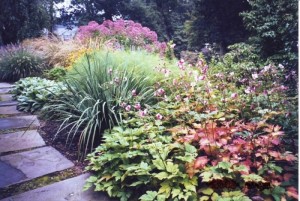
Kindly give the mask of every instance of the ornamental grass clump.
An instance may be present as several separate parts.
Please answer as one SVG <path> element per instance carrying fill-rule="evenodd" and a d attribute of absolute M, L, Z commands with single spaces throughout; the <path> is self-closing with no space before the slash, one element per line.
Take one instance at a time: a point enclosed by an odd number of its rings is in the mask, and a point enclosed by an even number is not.
<path fill-rule="evenodd" d="M 13 82 L 26 77 L 33 76 L 41 74 L 45 66 L 43 60 L 39 57 L 34 55 L 34 53 L 25 48 L 21 46 L 6 46 L 6 47 L 0 49 L 0 81 Z"/>
<path fill-rule="evenodd" d="M 73 142 L 79 142 L 79 152 L 82 157 L 95 146 L 100 144 L 102 137 L 102 132 L 106 129 L 110 128 L 121 123 L 122 117 L 119 111 L 123 102 L 135 104 L 138 103 L 142 105 L 147 104 L 151 104 L 153 91 L 148 84 L 147 76 L 140 77 L 135 75 L 134 71 L 123 68 L 123 63 L 114 62 L 109 56 L 98 58 L 86 54 L 86 63 L 74 67 L 67 75 L 65 81 L 65 85 L 67 89 L 67 93 L 61 95 L 56 100 L 52 101 L 46 106 L 44 111 L 53 119 L 60 121 L 61 125 L 55 137 L 65 137 L 67 145 Z M 66 135 L 62 136 L 64 132 Z"/>

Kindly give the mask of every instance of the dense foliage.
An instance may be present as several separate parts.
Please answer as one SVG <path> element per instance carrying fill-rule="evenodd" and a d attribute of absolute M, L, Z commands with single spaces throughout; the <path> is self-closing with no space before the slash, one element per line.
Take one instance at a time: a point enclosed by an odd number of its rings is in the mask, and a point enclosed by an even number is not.
<path fill-rule="evenodd" d="M 252 36 L 249 42 L 255 45 L 257 51 L 264 59 L 268 58 L 276 63 L 280 63 L 292 70 L 297 70 L 298 60 L 298 0 L 287 1 L 281 0 L 275 1 L 257 0 L 255 1 L 248 1 L 251 7 L 251 9 L 242 13 L 243 20 L 246 28 L 252 32 Z"/>
<path fill-rule="evenodd" d="M 33 113 L 40 110 L 47 103 L 56 96 L 58 96 L 63 93 L 64 93 L 65 89 L 62 83 L 58 83 L 50 80 L 44 79 L 37 77 L 27 77 L 29 78 L 22 79 L 15 83 L 15 86 L 11 93 L 12 93 L 14 98 L 18 101 L 17 109 L 21 111 L 29 112 Z"/>
<path fill-rule="evenodd" d="M 251 77 L 244 81 L 242 86 L 235 81 L 243 77 L 227 75 L 219 73 L 213 73 L 213 68 L 209 69 L 201 58 L 195 67 L 188 66 L 181 60 L 178 65 L 182 72 L 182 76 L 168 80 L 158 85 L 154 95 L 162 101 L 151 107 L 142 107 L 137 110 L 123 110 L 123 124 L 106 133 L 104 137 L 104 143 L 92 154 L 88 158 L 90 163 L 88 170 L 95 171 L 96 175 L 91 177 L 88 181 L 87 187 L 94 185 L 96 191 L 107 191 L 110 196 L 119 197 L 123 200 L 217 200 L 229 199 L 240 200 L 263 200 L 272 197 L 279 201 L 281 197 L 292 198 L 298 198 L 295 186 L 297 179 L 293 180 L 291 176 L 296 169 L 296 158 L 294 154 L 298 150 L 284 145 L 284 140 L 296 135 L 297 129 L 285 136 L 282 127 L 284 123 L 280 117 L 289 115 L 293 102 L 284 96 L 285 86 L 277 85 L 276 78 L 269 76 L 277 73 L 279 77 L 283 69 L 272 66 L 266 66 L 259 72 L 252 72 Z"/>
<path fill-rule="evenodd" d="M 0 49 L 0 81 L 12 82 L 28 76 L 37 75 L 41 74 L 42 70 L 46 67 L 45 66 L 42 60 L 39 56 L 37 56 L 32 52 L 25 48 L 21 46 L 7 46 Z"/>
<path fill-rule="evenodd" d="M 149 76 L 134 74 L 134 72 L 144 72 L 145 67 L 136 62 L 128 60 L 123 60 L 127 57 L 121 57 L 121 59 L 113 58 L 117 54 L 102 52 L 104 53 L 86 55 L 81 62 L 74 66 L 72 70 L 67 75 L 65 79 L 65 84 L 68 92 L 63 94 L 56 99 L 50 102 L 44 109 L 45 113 L 55 120 L 62 122 L 61 126 L 56 135 L 61 135 L 66 134 L 67 138 L 67 143 L 71 143 L 74 139 L 79 140 L 79 151 L 83 157 L 89 149 L 93 149 L 93 146 L 98 145 L 101 140 L 103 130 L 110 128 L 119 123 L 122 119 L 119 111 L 122 106 L 123 102 L 130 102 L 141 105 L 151 103 L 152 95 L 151 85 L 149 85 Z M 120 52 L 119 54 L 130 56 L 127 52 Z M 124 106 L 130 111 L 131 106 Z M 129 62 L 132 66 L 127 66 Z M 130 57 L 134 59 L 139 57 Z"/>
<path fill-rule="evenodd" d="M 193 10 L 192 17 L 186 23 L 186 30 L 188 34 L 188 38 L 189 48 L 193 50 L 201 50 L 205 43 L 209 43 L 211 44 L 216 43 L 221 54 L 224 54 L 228 45 L 239 42 L 244 41 L 247 37 L 247 32 L 243 25 L 242 17 L 238 15 L 239 13 L 248 9 L 250 4 L 245 0 L 236 1 L 234 0 L 225 1 L 217 0 L 194 0 L 195 5 Z"/>
<path fill-rule="evenodd" d="M 6 0 L 0 0 L 0 11 L 1 9 L 0 18 L 0 45 L 20 42 L 26 38 L 31 38 L 36 37 L 41 35 L 43 28 L 50 28 L 53 22 L 53 18 L 54 12 L 53 7 L 53 3 L 62 0 L 20 0 L 16 1 Z"/>

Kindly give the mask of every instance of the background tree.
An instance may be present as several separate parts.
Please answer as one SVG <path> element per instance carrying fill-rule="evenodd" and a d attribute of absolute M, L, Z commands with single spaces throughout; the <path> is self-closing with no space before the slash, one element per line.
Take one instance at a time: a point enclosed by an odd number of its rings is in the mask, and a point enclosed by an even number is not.
<path fill-rule="evenodd" d="M 34 37 L 40 36 L 43 28 L 49 28 L 51 24 L 51 15 L 52 17 L 55 9 L 51 9 L 54 0 L 50 1 L 51 0 L 1 0 L 0 3 L 0 44 L 4 44 L 15 43 L 24 39 Z"/>
<path fill-rule="evenodd" d="M 245 0 L 194 0 L 194 9 L 190 20 L 187 21 L 186 26 L 186 31 L 188 35 L 188 44 L 190 50 L 199 50 L 203 47 L 205 43 L 215 43 L 219 46 L 221 55 L 224 53 L 228 45 L 239 42 L 244 41 L 248 36 L 248 32 L 243 25 L 243 21 L 239 13 L 248 9 L 249 9 L 249 3 Z"/>
<path fill-rule="evenodd" d="M 252 10 L 243 12 L 242 15 L 246 28 L 251 31 L 251 37 L 249 40 L 250 44 L 254 44 L 258 52 L 264 59 L 269 59 L 277 63 L 283 64 L 291 69 L 298 70 L 297 66 L 298 62 L 298 46 L 297 48 L 298 40 L 298 0 L 292 0 L 288 1 L 282 0 L 278 0 L 274 1 L 270 0 L 248 0 Z"/>

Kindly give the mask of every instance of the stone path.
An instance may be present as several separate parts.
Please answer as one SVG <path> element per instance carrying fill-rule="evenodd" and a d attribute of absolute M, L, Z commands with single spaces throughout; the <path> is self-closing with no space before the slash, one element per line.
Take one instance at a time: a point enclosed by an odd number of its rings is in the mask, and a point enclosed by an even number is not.
<path fill-rule="evenodd" d="M 73 167 L 75 165 L 52 147 L 47 146 L 37 130 L 40 125 L 39 121 L 35 115 L 26 114 L 18 111 L 16 107 L 17 102 L 13 101 L 12 97 L 9 93 L 13 86 L 7 83 L 0 83 L 0 190 L 19 183 L 29 182 L 34 179 L 54 173 L 66 170 Z M 63 201 L 67 200 L 72 201 L 111 201 L 108 197 L 102 193 L 97 193 L 91 190 L 83 192 L 82 189 L 86 179 L 90 175 L 87 173 L 82 175 L 29 191 L 0 200 L 1 201 Z"/>

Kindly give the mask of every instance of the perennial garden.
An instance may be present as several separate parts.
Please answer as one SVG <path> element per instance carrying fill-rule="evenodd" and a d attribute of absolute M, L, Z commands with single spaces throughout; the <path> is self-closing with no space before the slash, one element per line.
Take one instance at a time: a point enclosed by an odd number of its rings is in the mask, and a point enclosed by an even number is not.
<path fill-rule="evenodd" d="M 109 196 L 125 200 L 159 201 L 168 200 L 242 200 L 298 200 L 298 176 L 298 109 L 297 88 L 287 84 L 297 80 L 296 72 L 286 70 L 284 66 L 270 63 L 258 65 L 252 52 L 244 46 L 232 46 L 232 50 L 221 59 L 216 57 L 207 62 L 201 53 L 195 63 L 189 63 L 182 59 L 176 59 L 173 52 L 174 44 L 159 42 L 156 33 L 138 23 L 123 20 L 111 21 L 107 20 L 100 24 L 94 21 L 80 28 L 75 40 L 61 41 L 55 38 L 46 38 L 26 39 L 21 45 L 4 47 L 0 51 L 0 81 L 16 82 L 13 92 L 19 110 L 38 114 L 45 120 L 59 121 L 60 125 L 55 136 L 65 140 L 66 145 L 77 144 L 78 158 L 88 161 L 87 170 L 94 174 L 87 181 L 85 188 L 93 188 L 97 191 L 106 191 Z"/>

